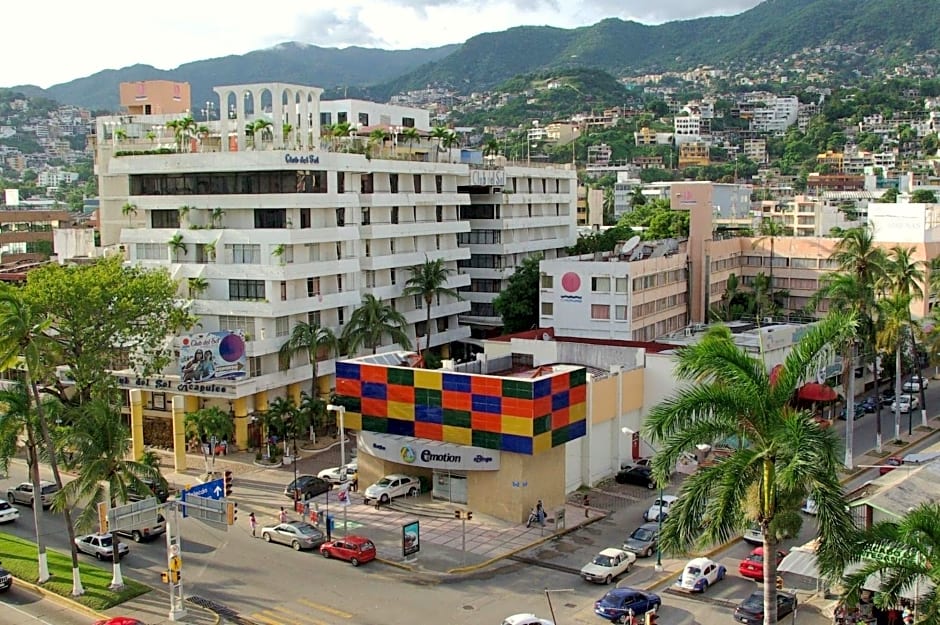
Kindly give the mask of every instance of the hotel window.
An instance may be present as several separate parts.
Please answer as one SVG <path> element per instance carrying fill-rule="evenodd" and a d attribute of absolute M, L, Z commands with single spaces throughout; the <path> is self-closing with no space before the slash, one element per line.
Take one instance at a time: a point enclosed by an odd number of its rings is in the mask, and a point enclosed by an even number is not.
<path fill-rule="evenodd" d="M 283 229 L 287 227 L 286 209 L 256 209 L 253 211 L 254 219 L 254 229 Z"/>
<path fill-rule="evenodd" d="M 261 252 L 260 245 L 256 244 L 233 244 L 225 246 L 230 248 L 232 253 L 232 264 L 261 264 Z"/>
<path fill-rule="evenodd" d="M 443 222 L 443 206 L 438 205 L 437 204 L 435 213 L 436 215 L 436 222 L 440 223 Z"/>
<path fill-rule="evenodd" d="M 419 295 L 415 295 L 414 298 L 415 309 L 423 309 L 424 305 L 424 301 L 423 296 Z"/>
<path fill-rule="evenodd" d="M 137 243 L 136 248 L 137 260 L 162 260 L 164 261 L 168 259 L 168 246 L 163 243 Z"/>
<path fill-rule="evenodd" d="M 368 239 L 365 243 L 365 256 L 370 258 L 371 254 L 371 243 Z"/>
<path fill-rule="evenodd" d="M 253 356 L 248 358 L 249 364 L 249 377 L 257 377 L 263 374 L 262 365 L 262 358 L 259 356 Z"/>
<path fill-rule="evenodd" d="M 402 117 L 402 126 L 410 128 L 414 128 L 415 126 L 415 120 L 414 118 L 406 117 Z"/>
<path fill-rule="evenodd" d="M 150 212 L 151 214 L 151 228 L 180 228 L 180 216 L 178 210 L 154 210 Z"/>
<path fill-rule="evenodd" d="M 395 255 L 396 251 L 396 246 L 395 239 L 389 239 L 390 253 Z"/>
<path fill-rule="evenodd" d="M 541 316 L 553 316 L 553 302 L 543 302 L 541 305 Z"/>
<path fill-rule="evenodd" d="M 345 193 L 345 173 L 341 172 L 337 172 L 337 193 L 341 194 Z"/>
<path fill-rule="evenodd" d="M 441 235 L 437 234 L 436 236 L 435 234 L 435 241 L 436 249 L 439 250 L 441 249 Z"/>
<path fill-rule="evenodd" d="M 345 313 L 343 308 L 339 308 L 337 312 L 338 312 L 338 325 L 340 326 L 344 325 L 345 319 Z"/>
<path fill-rule="evenodd" d="M 413 174 L 413 179 L 414 193 L 422 193 L 422 178 L 420 174 Z"/>
<path fill-rule="evenodd" d="M 234 280 L 229 280 L 229 300 L 236 301 L 240 301 L 261 300 L 265 299 L 265 284 L 263 280 L 243 280 L 238 279 Z"/>
<path fill-rule="evenodd" d="M 610 320 L 610 305 L 592 304 L 591 307 L 591 318 L 595 320 Z"/>
<path fill-rule="evenodd" d="M 368 126 L 369 124 L 369 117 L 368 113 L 358 113 L 358 123 L 363 126 Z"/>
<path fill-rule="evenodd" d="M 253 336 L 255 331 L 255 322 L 253 318 L 242 316 L 219 316 L 219 329 L 223 331 L 236 332 L 243 332 L 248 337 Z"/>
<path fill-rule="evenodd" d="M 281 337 L 288 336 L 290 332 L 289 316 L 282 316 L 275 319 L 276 329 L 276 337 Z"/>
<path fill-rule="evenodd" d="M 629 286 L 629 278 L 615 278 L 615 293 L 627 293 Z"/>
<path fill-rule="evenodd" d="M 337 227 L 341 227 L 345 226 L 345 208 L 336 208 L 336 223 Z"/>
<path fill-rule="evenodd" d="M 287 282 L 285 281 L 281 281 L 280 284 L 280 295 L 281 301 L 286 301 L 287 299 Z"/>
<path fill-rule="evenodd" d="M 320 311 L 310 311 L 307 315 L 307 323 L 312 326 L 320 326 L 321 322 L 321 315 Z"/>
<path fill-rule="evenodd" d="M 541 288 L 546 289 L 553 289 L 553 275 L 543 274 L 541 276 Z"/>
<path fill-rule="evenodd" d="M 375 288 L 375 271 L 371 270 L 366 270 L 366 288 Z"/>
<path fill-rule="evenodd" d="M 399 174 L 390 174 L 389 177 L 390 192 L 395 194 L 399 193 Z"/>
<path fill-rule="evenodd" d="M 361 223 L 363 226 L 370 225 L 371 222 L 370 209 L 369 207 L 363 207 L 361 210 Z"/>
<path fill-rule="evenodd" d="M 343 251 L 342 242 L 337 241 L 335 245 L 336 259 L 340 261 L 343 257 Z"/>
<path fill-rule="evenodd" d="M 309 208 L 300 208 L 300 228 L 305 229 L 311 228 L 311 213 Z"/>
<path fill-rule="evenodd" d="M 307 291 L 308 297 L 312 297 L 320 295 L 320 277 L 307 277 Z"/>
<path fill-rule="evenodd" d="M 626 321 L 628 318 L 628 307 L 624 305 L 615 305 L 615 319 L 619 321 Z"/>
<path fill-rule="evenodd" d="M 442 177 L 441 175 L 436 175 L 435 177 L 435 181 L 436 193 L 440 194 L 440 193 L 444 192 L 442 190 L 443 186 Z"/>
<path fill-rule="evenodd" d="M 591 281 L 592 283 L 592 292 L 603 293 L 610 293 L 610 277 L 592 277 Z"/>
<path fill-rule="evenodd" d="M 399 224 L 399 207 L 394 205 L 391 209 L 391 224 Z"/>
<path fill-rule="evenodd" d="M 343 277 L 341 274 L 337 275 L 337 292 L 342 292 L 343 290 Z"/>
<path fill-rule="evenodd" d="M 391 269 L 390 272 L 390 281 L 391 285 L 395 285 L 397 282 L 397 274 L 395 269 Z"/>
<path fill-rule="evenodd" d="M 366 174 L 361 176 L 360 183 L 360 192 L 363 194 L 372 194 L 374 191 L 374 185 L 373 174 Z"/>

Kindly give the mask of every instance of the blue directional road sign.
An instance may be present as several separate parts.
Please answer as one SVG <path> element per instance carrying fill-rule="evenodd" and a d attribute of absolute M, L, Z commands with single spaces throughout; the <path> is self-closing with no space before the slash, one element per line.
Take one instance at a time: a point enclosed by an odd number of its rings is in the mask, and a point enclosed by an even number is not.
<path fill-rule="evenodd" d="M 190 488 L 181 492 L 181 500 L 185 503 L 187 496 L 193 496 L 216 500 L 220 500 L 224 498 L 224 479 L 220 478 Z M 184 518 L 187 515 L 185 505 L 182 508 Z"/>

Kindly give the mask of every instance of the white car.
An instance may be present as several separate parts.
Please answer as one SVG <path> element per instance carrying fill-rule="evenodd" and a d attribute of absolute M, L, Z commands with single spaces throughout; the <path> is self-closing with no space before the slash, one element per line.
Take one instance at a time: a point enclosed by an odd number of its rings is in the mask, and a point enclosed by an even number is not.
<path fill-rule="evenodd" d="M 581 569 L 580 574 L 587 581 L 609 584 L 618 576 L 629 571 L 636 561 L 636 554 L 615 548 L 609 548 L 603 550 Z"/>
<path fill-rule="evenodd" d="M 664 495 L 660 498 L 657 498 L 650 507 L 650 508 L 643 513 L 643 519 L 646 521 L 659 521 L 660 512 L 662 512 L 662 520 L 665 520 L 669 513 L 671 507 L 678 499 L 678 497 L 673 495 Z"/>
<path fill-rule="evenodd" d="M 6 501 L 0 500 L 0 523 L 4 523 L 16 521 L 19 517 L 19 513 L 18 509 Z"/>
<path fill-rule="evenodd" d="M 912 375 L 908 380 L 903 383 L 902 390 L 907 393 L 921 392 L 921 386 L 924 389 L 928 388 L 928 380 L 922 376 L 916 375 Z"/>
<path fill-rule="evenodd" d="M 726 572 L 726 567 L 706 557 L 699 557 L 689 561 L 685 567 L 681 576 L 676 584 L 679 588 L 693 592 L 704 592 L 711 585 L 718 581 L 724 579 Z"/>
<path fill-rule="evenodd" d="M 333 484 L 340 484 L 354 478 L 358 472 L 358 467 L 357 460 L 344 465 L 325 469 L 320 471 L 316 476 Z"/>
<path fill-rule="evenodd" d="M 762 545 L 764 541 L 763 534 L 760 527 L 757 523 L 752 523 L 745 531 L 742 536 L 743 539 L 749 543 Z"/>
<path fill-rule="evenodd" d="M 804 504 L 801 508 L 801 512 L 810 515 L 815 516 L 818 512 L 818 508 L 816 502 L 812 498 L 808 498 Z"/>
<path fill-rule="evenodd" d="M 114 551 L 114 539 L 111 533 L 102 534 L 98 533 L 81 536 L 75 537 L 75 543 L 79 551 L 95 557 L 99 560 L 112 560 Z M 118 541 L 118 557 L 122 558 L 129 553 L 129 548 L 125 543 Z"/>
<path fill-rule="evenodd" d="M 910 394 L 902 394 L 894 401 L 892 403 L 890 409 L 892 413 L 899 409 L 901 413 L 907 414 L 908 413 L 919 408 L 919 400 L 917 397 Z"/>
<path fill-rule="evenodd" d="M 406 495 L 411 496 L 418 495 L 421 491 L 421 484 L 417 477 L 400 474 L 391 474 L 383 477 L 376 483 L 371 485 L 365 490 L 364 497 L 366 502 L 377 501 L 383 504 L 387 504 L 393 499 L 397 497 Z"/>
<path fill-rule="evenodd" d="M 533 614 L 529 613 L 521 613 L 506 617 L 502 623 L 502 625 L 555 625 L 552 621 L 540 618 Z"/>

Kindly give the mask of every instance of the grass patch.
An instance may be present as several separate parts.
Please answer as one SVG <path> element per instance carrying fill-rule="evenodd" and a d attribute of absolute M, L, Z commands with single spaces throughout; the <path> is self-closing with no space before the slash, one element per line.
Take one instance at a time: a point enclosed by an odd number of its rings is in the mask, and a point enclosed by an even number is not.
<path fill-rule="evenodd" d="M 79 562 L 81 578 L 85 593 L 82 597 L 71 597 L 72 577 L 71 556 L 47 548 L 47 558 L 51 579 L 41 586 L 51 592 L 76 601 L 94 610 L 103 611 L 150 591 L 149 587 L 124 577 L 125 588 L 120 592 L 112 592 L 109 588 L 112 577 L 111 569 L 104 569 Z M 0 532 L 0 552 L 3 566 L 16 577 L 35 583 L 38 577 L 37 548 L 36 543 Z"/>

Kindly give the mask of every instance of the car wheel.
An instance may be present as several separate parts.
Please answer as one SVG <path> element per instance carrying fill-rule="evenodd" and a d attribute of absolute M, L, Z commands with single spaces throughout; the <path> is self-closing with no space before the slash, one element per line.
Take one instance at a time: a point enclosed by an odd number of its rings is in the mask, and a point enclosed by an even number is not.
<path fill-rule="evenodd" d="M 350 561 L 353 567 L 358 567 L 359 565 L 360 564 L 358 559 L 354 557 Z"/>
<path fill-rule="evenodd" d="M 612 577 L 611 575 L 607 575 L 604 581 L 605 584 L 608 585 L 612 582 Z"/>
<path fill-rule="evenodd" d="M 709 586 L 709 584 L 707 580 L 706 579 L 703 583 L 701 592 L 705 592 Z"/>
<path fill-rule="evenodd" d="M 382 494 L 379 500 L 381 504 L 386 505 L 388 504 L 390 500 L 388 494 Z"/>
<path fill-rule="evenodd" d="M 135 542 L 139 543 L 143 541 L 143 537 L 140 531 L 136 530 L 135 529 L 132 533 L 132 538 Z"/>
<path fill-rule="evenodd" d="M 329 551 L 327 549 L 323 549 L 322 548 L 321 553 L 325 559 L 330 559 L 331 556 Z"/>
<path fill-rule="evenodd" d="M 652 547 L 648 547 L 644 552 L 643 556 L 649 558 L 652 554 Z"/>
<path fill-rule="evenodd" d="M 271 537 L 269 533 L 265 532 L 262 536 L 265 541 L 269 543 L 271 542 Z"/>
<path fill-rule="evenodd" d="M 296 551 L 300 551 L 301 549 L 301 544 L 297 541 L 296 540 L 292 542 L 292 548 Z"/>
<path fill-rule="evenodd" d="M 10 504 L 15 504 L 16 500 L 14 495 L 12 492 L 8 492 L 7 495 L 7 499 Z"/>
<path fill-rule="evenodd" d="M 648 482 L 647 485 L 648 490 L 652 490 L 655 489 L 655 483 L 653 482 Z"/>
<path fill-rule="evenodd" d="M 34 500 L 32 497 L 28 502 L 28 504 L 30 508 L 34 508 Z"/>
<path fill-rule="evenodd" d="M 97 552 L 95 554 L 96 559 L 100 560 L 99 561 L 103 560 L 103 558 L 101 554 Z"/>
<path fill-rule="evenodd" d="M 417 488 L 413 487 L 411 487 L 408 492 L 408 496 L 411 497 L 415 497 L 417 494 Z"/>

